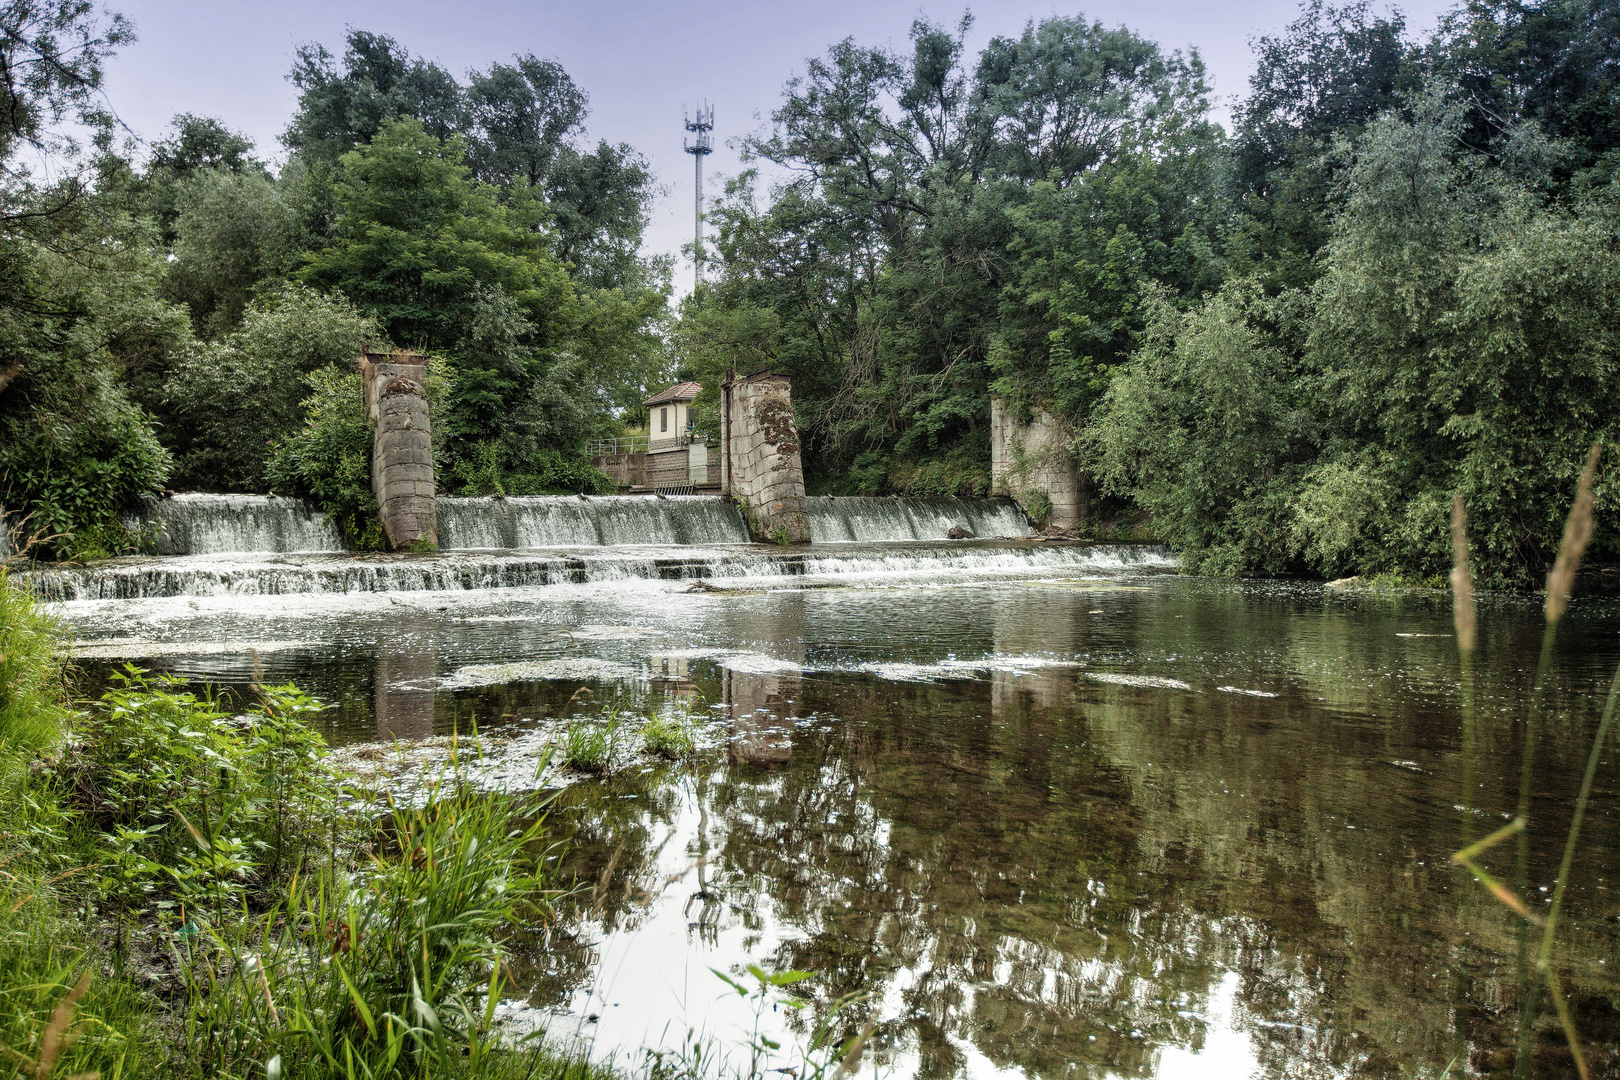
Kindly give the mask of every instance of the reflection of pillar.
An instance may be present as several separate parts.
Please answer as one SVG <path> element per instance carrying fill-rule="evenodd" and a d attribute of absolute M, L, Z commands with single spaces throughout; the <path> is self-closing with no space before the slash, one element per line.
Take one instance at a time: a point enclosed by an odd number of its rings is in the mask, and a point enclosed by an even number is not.
<path fill-rule="evenodd" d="M 797 672 L 762 674 L 725 669 L 722 678 L 722 697 L 733 719 L 732 737 L 730 751 L 734 761 L 760 765 L 785 763 L 791 758 L 791 725 L 787 718 L 796 714 L 803 680 Z"/>
<path fill-rule="evenodd" d="M 994 599 L 992 630 L 995 654 L 1004 657 L 1036 657 L 1066 660 L 1081 650 L 1089 595 L 1060 590 L 1048 591 L 1037 586 L 1010 590 Z M 1075 668 L 1053 666 L 994 671 L 991 676 L 992 715 L 998 716 L 1036 709 L 1046 710 L 1066 707 L 1079 670 Z"/>
<path fill-rule="evenodd" d="M 374 672 L 374 705 L 378 738 L 384 741 L 425 738 L 434 735 L 434 706 L 436 694 L 433 689 L 436 667 L 434 640 L 428 632 L 408 633 L 394 631 L 381 634 L 378 638 Z"/>
<path fill-rule="evenodd" d="M 1078 674 L 1077 669 L 1053 667 L 1018 671 L 995 671 L 991 673 L 991 708 L 993 716 L 1000 717 L 1007 714 L 1033 710 L 1050 710 L 1064 707 L 1069 700 Z"/>

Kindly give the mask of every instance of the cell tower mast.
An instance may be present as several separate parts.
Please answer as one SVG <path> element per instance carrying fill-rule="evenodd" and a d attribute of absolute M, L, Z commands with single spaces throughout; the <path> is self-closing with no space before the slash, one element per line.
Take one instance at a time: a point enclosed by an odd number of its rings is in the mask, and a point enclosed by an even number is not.
<path fill-rule="evenodd" d="M 694 260 L 695 264 L 695 284 L 702 279 L 704 259 L 703 246 L 703 162 L 705 157 L 712 152 L 712 132 L 714 125 L 714 110 L 711 104 L 704 102 L 697 106 L 695 118 L 685 117 L 685 130 L 695 134 L 695 138 L 683 141 L 684 151 L 694 156 L 695 170 Z"/>

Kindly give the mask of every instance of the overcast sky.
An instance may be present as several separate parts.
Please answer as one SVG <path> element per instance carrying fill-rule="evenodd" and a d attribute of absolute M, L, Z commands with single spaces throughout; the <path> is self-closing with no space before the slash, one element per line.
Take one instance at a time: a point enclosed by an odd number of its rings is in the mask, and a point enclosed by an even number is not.
<path fill-rule="evenodd" d="M 318 41 L 339 55 L 346 26 L 382 33 L 458 75 L 527 52 L 558 60 L 591 98 L 590 136 L 630 143 L 647 155 L 667 193 L 657 204 L 646 247 L 672 254 L 691 239 L 693 160 L 682 152 L 682 108 L 708 98 L 716 109 L 716 152 L 708 159 L 706 193 L 719 191 L 719 177 L 740 168 L 726 141 L 766 123 L 786 80 L 833 42 L 852 36 L 861 44 L 904 43 L 911 21 L 920 14 L 954 25 L 965 5 L 918 4 L 911 0 L 815 0 L 793 3 L 692 3 L 615 0 L 567 4 L 489 0 L 476 4 L 392 0 L 284 0 L 274 3 L 209 0 L 110 0 L 136 23 L 139 39 L 110 64 L 107 88 L 112 104 L 136 135 L 148 140 L 160 137 L 170 118 L 181 111 L 215 116 L 258 141 L 260 154 L 278 159 L 283 153 L 279 140 L 297 101 L 287 77 L 298 44 Z M 1298 13 L 1294 0 L 1245 0 L 1239 4 L 1171 0 L 1100 0 L 1082 8 L 1008 2 L 975 5 L 970 56 L 993 36 L 1017 34 L 1028 20 L 1080 11 L 1111 26 L 1123 24 L 1169 48 L 1197 47 L 1206 62 L 1223 118 L 1228 104 L 1243 93 L 1252 67 L 1251 38 L 1279 30 Z M 1412 0 L 1402 5 L 1414 30 L 1428 31 L 1448 2 Z M 689 260 L 676 275 L 681 292 L 691 283 Z"/>

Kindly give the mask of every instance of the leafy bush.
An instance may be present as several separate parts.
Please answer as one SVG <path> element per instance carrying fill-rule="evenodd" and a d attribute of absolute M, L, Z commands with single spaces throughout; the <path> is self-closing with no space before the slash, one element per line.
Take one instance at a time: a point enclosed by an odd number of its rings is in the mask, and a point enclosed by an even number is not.
<path fill-rule="evenodd" d="M 146 414 L 105 378 L 94 378 L 72 407 L 39 408 L 5 422 L 0 443 L 0 501 L 9 513 L 25 519 L 24 530 L 39 538 L 42 551 L 60 558 L 103 558 L 142 550 L 148 538 L 125 524 L 122 514 L 142 497 L 160 491 L 171 467 L 171 457 L 159 441 Z"/>
<path fill-rule="evenodd" d="M 175 485 L 196 490 L 262 492 L 269 489 L 268 464 L 275 443 L 294 434 L 304 422 L 303 400 L 308 392 L 307 376 L 324 368 L 352 367 L 365 349 L 387 341 L 375 320 L 358 312 L 340 296 L 324 296 L 304 286 L 290 284 L 262 293 L 247 309 L 240 328 L 215 342 L 195 344 L 186 351 L 169 376 L 162 395 L 169 422 L 168 438 L 176 453 Z"/>
<path fill-rule="evenodd" d="M 348 546 L 357 550 L 382 550 L 386 545 L 371 484 L 370 461 L 373 436 L 365 407 L 363 378 L 356 370 L 335 364 L 307 377 L 311 394 L 303 403 L 306 415 L 304 428 L 276 445 L 266 468 L 273 490 L 310 499 L 326 513 Z"/>
<path fill-rule="evenodd" d="M 451 467 L 442 482 L 456 494 L 463 496 L 566 494 L 613 494 L 618 489 L 614 480 L 592 464 L 582 453 L 567 454 L 553 449 L 537 450 L 526 464 L 534 471 L 524 472 L 508 471 L 501 445 L 491 440 L 473 444 Z"/>
<path fill-rule="evenodd" d="M 323 765 L 324 743 L 303 721 L 322 706 L 291 687 L 262 688 L 259 701 L 238 717 L 228 713 L 218 699 L 188 691 L 130 665 L 113 676 L 114 686 L 82 719 L 67 761 L 82 808 L 106 842 L 100 846 L 100 890 L 127 912 L 171 912 L 181 924 L 209 912 L 217 920 L 242 904 L 250 890 L 262 889 L 302 862 L 330 819 L 337 792 L 337 778 Z"/>

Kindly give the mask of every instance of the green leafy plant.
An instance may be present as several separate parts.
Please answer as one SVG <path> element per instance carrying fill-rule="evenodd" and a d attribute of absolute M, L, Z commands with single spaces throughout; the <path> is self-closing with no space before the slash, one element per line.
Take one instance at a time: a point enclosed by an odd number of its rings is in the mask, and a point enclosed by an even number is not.
<path fill-rule="evenodd" d="M 689 758 L 695 753 L 696 744 L 691 717 L 684 712 L 678 715 L 656 715 L 648 719 L 640 731 L 645 751 L 656 756 L 677 760 Z"/>

